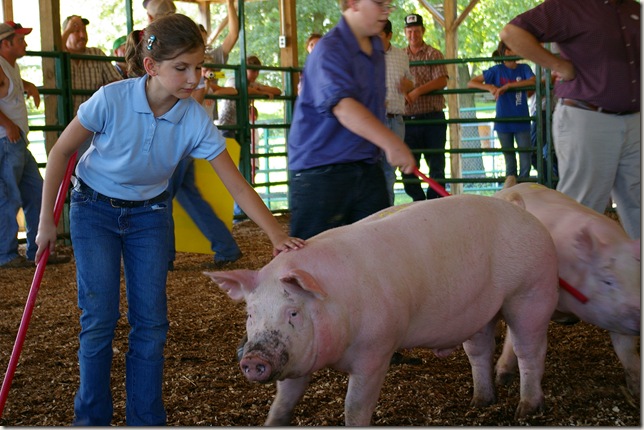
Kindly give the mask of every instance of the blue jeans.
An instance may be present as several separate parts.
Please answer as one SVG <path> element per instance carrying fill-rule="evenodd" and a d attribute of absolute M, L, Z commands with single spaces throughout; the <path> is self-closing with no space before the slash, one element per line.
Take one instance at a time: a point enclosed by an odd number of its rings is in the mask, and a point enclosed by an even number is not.
<path fill-rule="evenodd" d="M 289 191 L 291 212 L 290 235 L 304 239 L 307 239 L 317 234 L 335 227 L 350 224 L 388 207 L 388 195 L 383 171 L 379 163 L 371 164 L 363 162 L 335 164 L 297 171 L 291 171 Z"/>
<path fill-rule="evenodd" d="M 429 167 L 429 177 L 436 180 L 445 179 L 445 154 L 444 152 L 446 141 L 447 124 L 433 124 L 417 125 L 407 124 L 405 132 L 405 142 L 412 151 L 418 165 L 422 155 Z M 441 196 L 429 186 L 425 195 L 419 178 L 413 174 L 402 174 L 402 178 L 405 180 L 404 187 L 406 193 L 415 201 L 437 198 Z M 445 115 L 443 111 L 424 114 L 421 119 L 445 119 Z M 443 149 L 443 152 L 430 154 L 424 150 L 429 150 Z"/>
<path fill-rule="evenodd" d="M 115 329 L 120 316 L 119 305 L 121 262 L 124 270 L 128 308 L 127 315 L 130 327 L 126 357 L 126 425 L 165 425 L 166 415 L 162 399 L 163 355 L 168 328 L 166 291 L 168 234 L 168 205 L 164 202 L 132 208 L 115 208 L 108 202 L 98 200 L 95 191 L 80 191 L 77 186 L 72 193 L 70 209 L 70 228 L 77 268 L 78 304 L 81 311 L 78 359 L 80 370 L 80 385 L 74 400 L 74 425 L 110 425 L 113 413 L 110 377 L 113 352 L 112 345 Z"/>
<path fill-rule="evenodd" d="M 194 158 L 188 157 L 181 160 L 177 166 L 172 176 L 167 190 L 171 196 L 176 198 L 186 212 L 211 244 L 211 250 L 215 252 L 214 261 L 237 260 L 241 254 L 239 247 L 228 228 L 222 220 L 218 218 L 209 203 L 204 200 L 195 183 Z M 169 239 L 170 247 L 168 257 L 168 262 L 174 262 L 176 252 L 174 230 L 174 221 L 172 215 L 172 203 L 170 199 L 170 208 L 169 212 L 170 224 Z"/>
<path fill-rule="evenodd" d="M 21 139 L 12 144 L 8 138 L 0 138 L 0 265 L 7 263 L 18 256 L 18 240 L 17 236 L 19 228 L 16 217 L 21 206 L 25 215 L 27 238 L 27 258 L 33 261 L 37 248 L 35 241 L 38 227 L 42 193 L 43 180 L 34 157 L 27 147 L 27 143 L 21 133 Z"/>
<path fill-rule="evenodd" d="M 396 180 L 396 168 L 390 165 L 384 155 L 381 160 L 381 165 L 385 175 L 386 184 L 389 195 L 389 200 L 390 206 L 393 206 L 395 200 L 394 187 Z M 385 121 L 385 125 L 398 136 L 403 141 L 405 137 L 405 124 L 402 115 L 397 115 L 393 117 L 387 117 Z"/>
<path fill-rule="evenodd" d="M 514 149 L 514 144 L 515 138 L 519 149 L 529 149 L 532 147 L 532 143 L 529 130 L 520 132 L 501 132 L 497 131 L 497 135 L 499 139 L 502 149 Z M 520 165 L 520 169 L 518 177 L 525 178 L 529 177 L 531 168 L 531 163 L 532 153 L 528 152 L 520 152 L 519 155 Z M 516 152 L 504 152 L 506 172 L 506 176 L 517 176 Z"/>
<path fill-rule="evenodd" d="M 547 161 L 550 156 L 550 151 L 548 146 L 547 137 L 549 131 L 546 127 L 546 117 L 547 112 L 544 111 L 542 115 L 541 127 L 542 131 L 543 154 L 544 178 L 548 179 L 550 172 L 547 167 Z M 537 120 L 531 122 L 530 136 L 531 138 L 532 147 L 536 149 L 538 133 Z M 558 171 L 556 154 L 553 149 L 552 153 L 553 157 L 552 162 L 552 172 L 554 176 L 558 176 Z M 533 167 L 537 170 L 537 153 L 531 154 L 531 162 Z"/>

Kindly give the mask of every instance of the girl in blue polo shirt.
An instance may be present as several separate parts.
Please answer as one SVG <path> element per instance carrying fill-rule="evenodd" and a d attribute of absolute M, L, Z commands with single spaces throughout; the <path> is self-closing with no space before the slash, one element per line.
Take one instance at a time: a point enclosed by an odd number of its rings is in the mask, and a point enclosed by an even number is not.
<path fill-rule="evenodd" d="M 204 57 L 204 42 L 197 25 L 185 15 L 174 14 L 152 22 L 139 39 L 130 34 L 127 60 L 129 69 L 142 77 L 118 82 L 101 88 L 79 108 L 77 115 L 63 132 L 49 154 L 37 242 L 37 262 L 46 248 L 53 250 L 57 236 L 53 216 L 54 202 L 69 159 L 86 139 L 93 137 L 91 147 L 79 160 L 76 170 L 77 182 L 72 192 L 70 210 L 71 235 L 77 267 L 78 303 L 81 310 L 80 348 L 78 354 L 80 369 L 80 385 L 74 401 L 74 425 L 111 425 L 113 411 L 110 377 L 114 331 L 119 317 L 120 268 L 123 261 L 130 326 L 129 349 L 126 355 L 126 419 L 128 425 L 164 425 L 167 419 L 162 399 L 163 353 L 168 329 L 166 289 L 168 242 L 167 188 L 169 179 L 180 160 L 188 156 L 207 159 L 240 206 L 268 235 L 274 247 L 274 254 L 303 246 L 304 242 L 286 235 L 261 199 L 240 174 L 225 148 L 225 141 L 204 110 L 190 95 L 198 84 Z"/>
<path fill-rule="evenodd" d="M 523 117 L 529 117 L 528 99 L 526 91 L 508 91 L 506 90 L 534 86 L 536 81 L 534 73 L 528 65 L 519 63 L 515 60 L 505 60 L 500 64 L 493 66 L 482 74 L 471 79 L 468 83 L 468 88 L 476 88 L 488 91 L 496 98 L 496 118 Z M 530 124 L 530 119 L 524 121 L 510 122 L 495 122 L 494 128 L 501 144 L 502 149 L 514 149 L 515 139 L 519 149 L 531 149 Z M 529 177 L 531 166 L 531 152 L 519 152 L 520 166 L 519 177 Z M 512 152 L 504 152 L 506 172 L 506 176 L 517 176 L 516 154 Z M 512 56 L 516 55 L 501 41 L 492 56 Z"/>

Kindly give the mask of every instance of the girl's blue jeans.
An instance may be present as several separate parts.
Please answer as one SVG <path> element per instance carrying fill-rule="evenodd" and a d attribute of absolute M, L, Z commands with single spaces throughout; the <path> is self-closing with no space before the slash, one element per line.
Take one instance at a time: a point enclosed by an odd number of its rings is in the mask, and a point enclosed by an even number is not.
<path fill-rule="evenodd" d="M 80 385 L 74 401 L 74 425 L 110 425 L 113 413 L 110 377 L 113 352 L 112 343 L 117 323 L 120 316 L 121 261 L 123 265 L 127 303 L 127 316 L 130 326 L 128 350 L 126 354 L 126 423 L 132 426 L 166 424 L 166 414 L 162 401 L 163 355 L 168 329 L 166 288 L 169 222 L 166 202 L 130 208 L 115 207 L 108 201 L 99 200 L 95 191 L 80 191 L 78 185 L 72 192 L 70 210 L 70 228 L 77 268 L 78 304 L 81 311 L 80 347 L 78 353 L 80 372 Z"/>

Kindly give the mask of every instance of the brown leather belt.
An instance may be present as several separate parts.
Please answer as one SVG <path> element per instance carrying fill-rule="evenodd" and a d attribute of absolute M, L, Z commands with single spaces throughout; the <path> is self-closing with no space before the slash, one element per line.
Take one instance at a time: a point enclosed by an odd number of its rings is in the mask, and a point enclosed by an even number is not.
<path fill-rule="evenodd" d="M 636 111 L 625 111 L 619 112 L 611 111 L 607 110 L 595 105 L 579 100 L 567 98 L 562 98 L 560 102 L 564 105 L 581 109 L 591 111 L 607 114 L 616 115 L 628 115 L 633 114 L 638 112 Z"/>

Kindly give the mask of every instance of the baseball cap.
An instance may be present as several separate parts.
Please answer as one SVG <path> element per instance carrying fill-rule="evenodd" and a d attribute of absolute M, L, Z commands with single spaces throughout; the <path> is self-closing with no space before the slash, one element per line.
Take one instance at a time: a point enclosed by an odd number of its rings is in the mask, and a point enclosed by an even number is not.
<path fill-rule="evenodd" d="M 115 50 L 126 43 L 127 39 L 127 36 L 121 36 L 114 41 L 113 44 L 112 50 Z"/>
<path fill-rule="evenodd" d="M 172 0 L 150 0 L 146 7 L 147 12 L 152 18 L 156 19 L 172 14 L 176 13 L 176 7 Z"/>
<path fill-rule="evenodd" d="M 78 15 L 73 15 L 69 16 L 64 20 L 62 26 L 64 30 L 66 28 L 69 21 L 69 20 Z M 90 22 L 89 20 L 85 18 L 79 17 L 80 18 L 84 25 L 88 25 Z"/>
<path fill-rule="evenodd" d="M 418 26 L 423 26 L 424 28 L 422 17 L 418 14 L 410 14 L 405 17 L 405 27 Z"/>
<path fill-rule="evenodd" d="M 18 24 L 12 21 L 6 21 L 0 25 L 0 41 L 14 34 L 18 34 L 25 35 L 30 34 L 33 28 L 25 28 Z"/>

